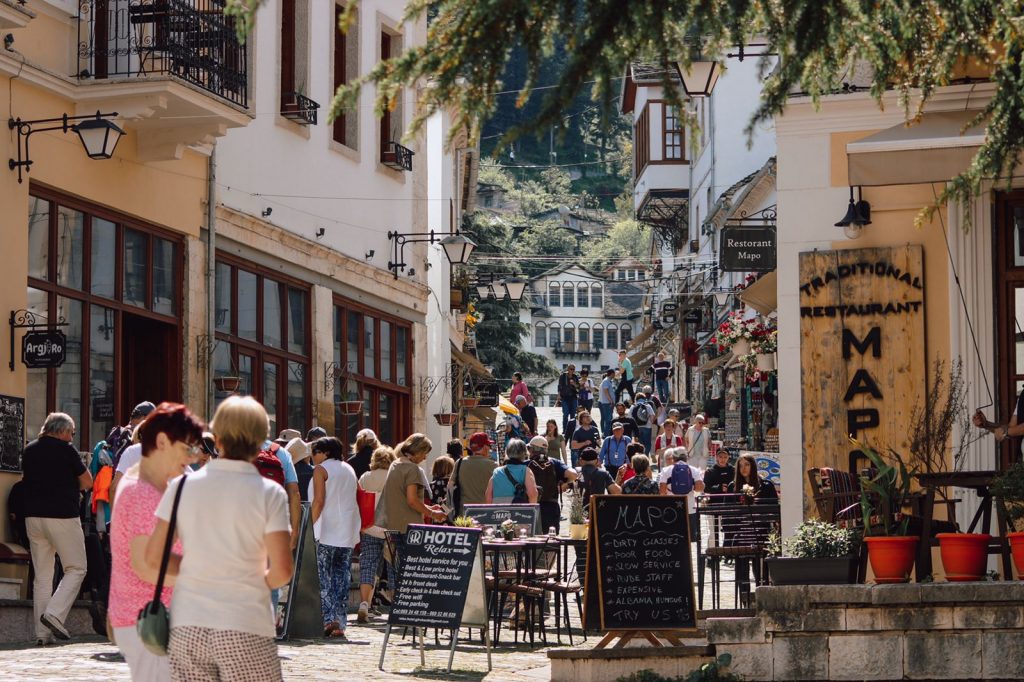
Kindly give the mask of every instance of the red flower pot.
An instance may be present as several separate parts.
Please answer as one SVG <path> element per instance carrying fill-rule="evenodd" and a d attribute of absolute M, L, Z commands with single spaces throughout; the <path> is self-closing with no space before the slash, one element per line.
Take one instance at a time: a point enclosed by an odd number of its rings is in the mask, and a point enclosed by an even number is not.
<path fill-rule="evenodd" d="M 435 419 L 439 425 L 446 426 L 450 426 L 456 423 L 458 415 L 457 413 L 438 413 L 434 415 Z"/>
<path fill-rule="evenodd" d="M 950 582 L 969 581 L 977 581 L 984 577 L 988 554 L 987 550 L 991 536 L 987 534 L 947 533 L 939 533 L 940 553 L 946 578 Z"/>
<path fill-rule="evenodd" d="M 1024 532 L 1011 532 L 1006 535 L 1010 545 L 1012 557 L 1019 577 L 1024 577 Z"/>
<path fill-rule="evenodd" d="M 473 397 L 466 397 L 462 399 L 462 406 L 467 409 L 476 408 L 479 404 L 480 401 L 479 398 Z"/>
<path fill-rule="evenodd" d="M 875 578 L 875 582 L 880 584 L 908 582 L 915 561 L 918 538 L 910 536 L 876 537 L 870 536 L 863 539 L 867 543 L 869 559 Z"/>
<path fill-rule="evenodd" d="M 338 407 L 342 415 L 351 416 L 358 415 L 362 411 L 363 405 L 363 401 L 344 401 L 338 403 Z"/>

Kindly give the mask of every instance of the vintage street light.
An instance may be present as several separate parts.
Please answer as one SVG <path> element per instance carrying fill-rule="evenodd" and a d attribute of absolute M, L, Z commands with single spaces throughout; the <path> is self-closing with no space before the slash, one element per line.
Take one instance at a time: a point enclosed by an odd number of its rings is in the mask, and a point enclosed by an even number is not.
<path fill-rule="evenodd" d="M 95 160 L 111 159 L 124 130 L 108 119 L 118 116 L 117 112 L 104 114 L 98 111 L 94 115 L 78 116 L 69 116 L 65 114 L 57 118 L 41 119 L 25 121 L 19 118 L 11 118 L 8 122 L 9 129 L 18 131 L 17 159 L 9 159 L 9 169 L 18 171 L 18 183 L 23 182 L 22 168 L 29 173 L 32 163 L 29 152 L 29 138 L 35 132 L 61 131 L 66 134 L 69 130 L 77 133 L 88 157 Z M 37 128 L 33 126 L 59 122 L 60 125 Z M 70 121 L 81 121 L 71 125 Z"/>
<path fill-rule="evenodd" d="M 402 234 L 396 231 L 388 231 L 387 238 L 392 241 L 392 256 L 394 260 L 388 262 L 388 269 L 392 271 L 396 280 L 400 271 L 404 271 L 407 266 L 404 260 L 404 247 L 406 243 L 440 243 L 445 252 L 447 258 L 452 265 L 463 265 L 468 263 L 469 258 L 476 245 L 470 240 L 457 231 L 449 233 L 445 232 L 438 232 L 432 231 L 426 233 L 416 233 Z"/>
<path fill-rule="evenodd" d="M 522 300 L 527 285 L 527 281 L 518 277 L 514 277 L 501 283 L 508 299 L 513 302 L 518 302 Z"/>
<path fill-rule="evenodd" d="M 460 265 L 468 263 L 471 254 L 475 247 L 475 243 L 459 233 L 456 233 L 446 237 L 440 241 L 440 245 L 444 250 L 449 261 L 453 265 Z"/>
<path fill-rule="evenodd" d="M 684 90 L 689 97 L 706 97 L 710 96 L 721 73 L 721 67 L 718 61 L 703 53 L 701 40 L 699 36 L 690 36 L 688 40 L 690 47 L 690 65 L 685 71 L 683 66 L 677 61 L 675 67 L 683 84 Z"/>
<path fill-rule="evenodd" d="M 860 237 L 864 226 L 871 224 L 870 215 L 870 204 L 861 197 L 859 201 L 855 202 L 853 187 L 850 185 L 850 196 L 846 214 L 835 226 L 844 228 L 844 234 L 850 239 L 856 239 Z"/>

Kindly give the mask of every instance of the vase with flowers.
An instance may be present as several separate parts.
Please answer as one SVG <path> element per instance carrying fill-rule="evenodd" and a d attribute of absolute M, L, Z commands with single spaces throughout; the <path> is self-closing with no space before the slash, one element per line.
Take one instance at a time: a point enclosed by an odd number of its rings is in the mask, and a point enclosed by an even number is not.
<path fill-rule="evenodd" d="M 499 532 L 504 540 L 514 540 L 516 536 L 516 523 L 511 519 L 505 519 L 499 526 Z"/>
<path fill-rule="evenodd" d="M 721 352 L 731 348 L 734 355 L 741 356 L 749 354 L 757 323 L 753 320 L 744 319 L 744 314 L 741 310 L 730 314 L 721 324 L 716 331 L 714 340 Z"/>

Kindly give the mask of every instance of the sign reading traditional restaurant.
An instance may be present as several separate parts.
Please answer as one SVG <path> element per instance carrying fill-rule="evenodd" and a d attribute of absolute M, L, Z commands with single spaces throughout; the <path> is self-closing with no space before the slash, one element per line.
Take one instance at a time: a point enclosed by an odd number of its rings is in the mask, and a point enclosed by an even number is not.
<path fill-rule="evenodd" d="M 774 226 L 745 226 L 724 226 L 721 231 L 721 247 L 719 263 L 721 270 L 727 272 L 768 272 L 775 270 L 777 249 L 776 230 Z"/>
<path fill-rule="evenodd" d="M 24 418 L 25 402 L 22 398 L 4 395 L 0 395 L 0 470 L 7 471 L 21 471 L 21 455 L 25 445 L 24 432 Z"/>
<path fill-rule="evenodd" d="M 67 343 L 65 334 L 59 330 L 32 330 L 25 333 L 22 340 L 22 363 L 30 368 L 42 368 L 59 367 L 63 364 L 66 357 Z"/>
<path fill-rule="evenodd" d="M 923 251 L 919 244 L 900 247 L 808 252 L 799 254 L 799 283 L 804 468 L 827 467 L 856 472 L 861 454 L 849 441 L 850 436 L 881 451 L 908 451 L 912 412 L 924 397 L 926 380 Z"/>
<path fill-rule="evenodd" d="M 590 545 L 587 558 L 587 609 L 593 609 L 590 594 L 596 590 L 600 629 L 611 632 L 643 631 L 662 635 L 665 631 L 694 630 L 697 626 L 686 496 L 616 495 L 596 495 L 591 497 Z M 585 614 L 585 622 L 593 622 L 592 614 Z"/>

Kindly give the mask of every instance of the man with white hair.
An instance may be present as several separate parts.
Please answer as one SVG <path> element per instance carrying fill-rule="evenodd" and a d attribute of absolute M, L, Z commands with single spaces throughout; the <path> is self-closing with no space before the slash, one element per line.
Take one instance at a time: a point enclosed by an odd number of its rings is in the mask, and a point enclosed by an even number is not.
<path fill-rule="evenodd" d="M 699 531 L 698 520 L 696 514 L 695 493 L 704 492 L 703 470 L 688 464 L 688 453 L 686 447 L 677 447 L 668 449 L 665 454 L 668 461 L 673 464 L 663 467 L 660 473 L 659 480 L 660 495 L 686 495 L 691 542 L 696 541 Z"/>
<path fill-rule="evenodd" d="M 706 419 L 703 413 L 699 413 L 693 417 L 693 425 L 687 429 L 685 439 L 689 458 L 700 464 L 707 462 L 709 456 L 710 444 L 710 433 L 706 427 Z"/>
<path fill-rule="evenodd" d="M 74 419 L 65 413 L 54 412 L 47 416 L 37 438 L 25 447 L 22 457 L 26 526 L 34 572 L 34 612 L 37 645 L 49 643 L 51 636 L 68 641 L 70 635 L 64 624 L 86 575 L 87 557 L 79 510 L 81 491 L 91 489 L 93 480 L 80 455 L 72 444 L 76 431 Z M 52 590 L 55 556 L 60 558 L 64 574 L 56 590 Z"/>

